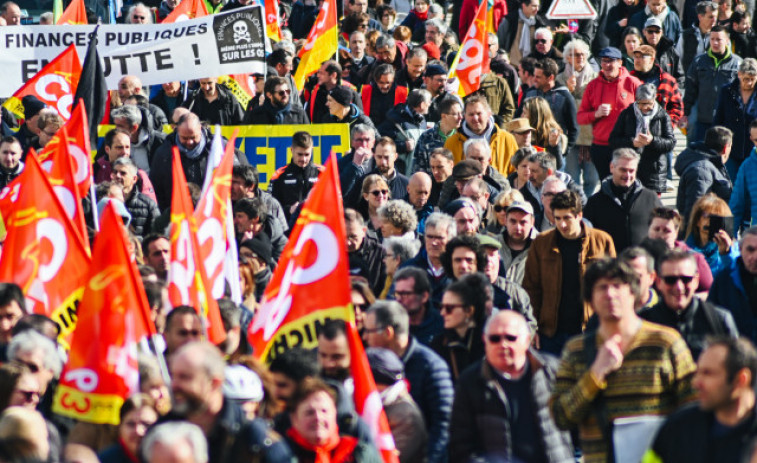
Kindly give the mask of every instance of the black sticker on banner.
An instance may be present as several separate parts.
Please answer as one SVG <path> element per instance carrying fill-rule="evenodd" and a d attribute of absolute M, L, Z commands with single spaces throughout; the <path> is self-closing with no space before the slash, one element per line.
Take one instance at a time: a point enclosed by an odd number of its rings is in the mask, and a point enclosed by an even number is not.
<path fill-rule="evenodd" d="M 232 12 L 225 14 L 214 15 L 213 22 L 213 28 L 216 40 L 220 64 L 256 61 L 263 62 L 265 57 L 264 44 L 264 24 L 260 7 L 254 7 Z"/>

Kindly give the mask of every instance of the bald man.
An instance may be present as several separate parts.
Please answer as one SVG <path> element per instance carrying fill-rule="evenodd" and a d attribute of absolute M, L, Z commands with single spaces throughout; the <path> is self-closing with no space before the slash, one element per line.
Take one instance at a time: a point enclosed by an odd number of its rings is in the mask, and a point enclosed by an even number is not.
<path fill-rule="evenodd" d="M 0 10 L 1 16 L 5 22 L 5 25 L 10 26 L 16 26 L 21 24 L 21 19 L 22 15 L 20 7 L 15 2 L 9 1 L 4 3 L 0 6 Z"/>
<path fill-rule="evenodd" d="M 414 208 L 416 212 L 418 221 L 417 232 L 422 235 L 425 230 L 425 221 L 428 216 L 434 212 L 434 207 L 429 202 L 432 185 L 432 179 L 426 172 L 417 172 L 409 178 L 407 189 L 407 196 L 406 201 L 410 203 Z"/>
<path fill-rule="evenodd" d="M 573 461 L 573 451 L 569 432 L 559 431 L 549 413 L 548 403 L 558 362 L 554 357 L 543 357 L 535 351 L 530 350 L 531 334 L 525 319 L 520 313 L 510 310 L 504 310 L 491 315 L 484 328 L 485 358 L 467 369 L 457 381 L 450 426 L 449 461 L 469 461 L 482 454 L 493 460 L 512 461 Z M 518 410 L 518 414 L 511 414 L 511 410 Z"/>

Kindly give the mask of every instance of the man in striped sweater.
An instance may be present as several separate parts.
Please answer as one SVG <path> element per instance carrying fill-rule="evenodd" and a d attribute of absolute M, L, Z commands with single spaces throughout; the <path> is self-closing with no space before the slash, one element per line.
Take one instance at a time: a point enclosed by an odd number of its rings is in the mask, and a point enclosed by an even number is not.
<path fill-rule="evenodd" d="M 557 426 L 562 429 L 578 428 L 585 463 L 603 463 L 614 460 L 614 451 L 612 443 L 613 421 L 619 418 L 631 418 L 649 415 L 666 416 L 682 404 L 694 399 L 691 380 L 696 368 L 685 342 L 675 330 L 641 320 L 634 310 L 634 302 L 639 296 L 639 282 L 632 269 L 625 264 L 612 259 L 601 259 L 586 271 L 583 287 L 583 299 L 591 304 L 599 319 L 599 327 L 574 338 L 566 344 L 556 376 L 556 382 L 550 402 L 550 407 Z"/>

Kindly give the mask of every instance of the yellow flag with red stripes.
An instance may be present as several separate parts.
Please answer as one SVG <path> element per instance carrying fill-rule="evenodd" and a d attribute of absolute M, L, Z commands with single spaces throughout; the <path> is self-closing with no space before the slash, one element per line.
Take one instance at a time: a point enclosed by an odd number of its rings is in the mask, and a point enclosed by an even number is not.
<path fill-rule="evenodd" d="M 299 54 L 300 62 L 294 76 L 295 85 L 299 89 L 304 88 L 305 81 L 308 76 L 319 69 L 322 63 L 332 57 L 338 51 L 338 37 L 336 5 L 335 0 L 327 0 L 322 3 L 321 9 L 311 30 L 308 35 L 306 43 Z"/>

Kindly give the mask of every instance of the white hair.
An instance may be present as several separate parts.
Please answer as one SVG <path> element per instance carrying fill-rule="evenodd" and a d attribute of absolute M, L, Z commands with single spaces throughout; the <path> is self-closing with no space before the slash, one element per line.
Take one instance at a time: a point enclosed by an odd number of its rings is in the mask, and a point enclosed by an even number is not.
<path fill-rule="evenodd" d="M 483 138 L 472 138 L 465 141 L 463 145 L 463 151 L 467 159 L 468 153 L 469 148 L 476 145 L 480 145 L 484 151 L 488 156 L 491 160 L 491 147 L 487 141 Z"/>
<path fill-rule="evenodd" d="M 141 449 L 142 455 L 145 461 L 152 461 L 152 450 L 156 443 L 160 443 L 166 446 L 174 446 L 182 443 L 182 441 L 191 447 L 195 463 L 208 463 L 208 446 L 206 438 L 202 431 L 197 425 L 186 422 L 177 421 L 175 422 L 168 422 L 155 426 L 144 438 L 141 445 Z"/>
<path fill-rule="evenodd" d="M 537 28 L 534 33 L 534 37 L 541 36 L 546 36 L 551 41 L 553 41 L 553 35 L 550 29 L 545 27 L 540 27 L 542 28 Z"/>
<path fill-rule="evenodd" d="M 43 351 L 43 356 L 44 368 L 52 371 L 56 379 L 60 375 L 63 365 L 54 342 L 38 332 L 33 330 L 27 330 L 13 336 L 9 345 L 7 354 L 9 360 L 16 360 L 19 353 L 30 353 L 39 350 Z"/>

